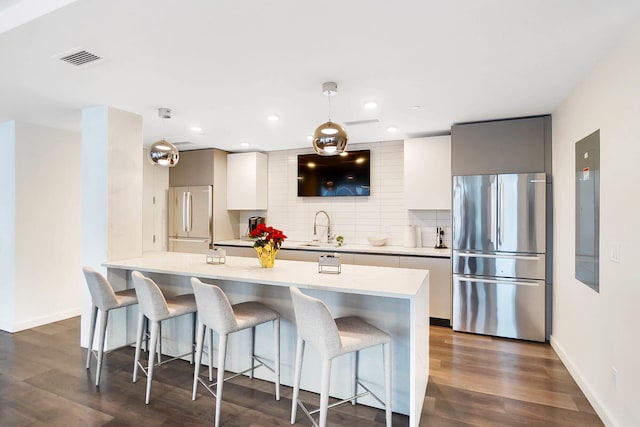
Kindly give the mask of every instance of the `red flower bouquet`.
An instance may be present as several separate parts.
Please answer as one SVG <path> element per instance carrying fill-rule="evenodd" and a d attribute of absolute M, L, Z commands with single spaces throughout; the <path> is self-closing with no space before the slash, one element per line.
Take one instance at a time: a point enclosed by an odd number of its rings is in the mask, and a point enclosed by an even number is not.
<path fill-rule="evenodd" d="M 254 247 L 263 247 L 271 243 L 274 249 L 279 249 L 284 241 L 288 237 L 280 230 L 276 229 L 272 227 L 268 227 L 264 224 L 257 224 L 256 228 L 250 232 L 250 237 L 255 238 Z"/>

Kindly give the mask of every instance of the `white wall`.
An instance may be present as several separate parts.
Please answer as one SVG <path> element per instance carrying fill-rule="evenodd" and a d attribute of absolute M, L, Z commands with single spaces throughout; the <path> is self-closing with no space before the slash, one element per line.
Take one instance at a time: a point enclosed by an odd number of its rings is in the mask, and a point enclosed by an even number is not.
<path fill-rule="evenodd" d="M 73 132 L 28 124 L 12 122 L 4 125 L 5 129 L 14 126 L 15 131 L 13 145 L 15 159 L 3 174 L 11 172 L 15 180 L 10 188 L 2 188 L 9 193 L 3 197 L 14 198 L 2 206 L 2 262 L 14 264 L 8 267 L 9 277 L 3 280 L 2 291 L 9 289 L 10 318 L 3 318 L 3 329 L 14 332 L 78 315 L 80 311 L 79 272 L 78 267 L 80 256 L 80 162 L 80 135 Z M 3 187 L 12 182 L 11 176 L 3 176 Z M 13 232 L 13 244 L 8 241 Z"/>
<path fill-rule="evenodd" d="M 450 211 L 407 211 L 404 201 L 403 152 L 403 141 L 387 141 L 362 144 L 350 144 L 348 148 L 352 151 L 366 149 L 371 149 L 371 197 L 297 197 L 297 155 L 314 152 L 311 148 L 307 150 L 286 150 L 269 152 L 268 179 L 268 211 L 242 211 L 240 217 L 240 236 L 246 233 L 248 217 L 256 215 L 266 216 L 268 224 L 283 230 L 289 239 L 296 241 L 310 241 L 313 236 L 313 225 L 315 213 L 319 210 L 326 210 L 331 216 L 333 236 L 343 235 L 346 243 L 368 244 L 367 237 L 383 235 L 389 238 L 388 244 L 401 246 L 404 242 L 405 225 L 414 225 L 422 228 L 425 247 L 435 245 L 435 226 L 450 227 Z M 324 217 L 318 217 L 318 224 L 326 224 Z M 318 234 L 325 233 L 325 228 L 320 228 Z M 447 231 L 447 239 L 451 235 Z"/>
<path fill-rule="evenodd" d="M 640 195 L 637 163 L 640 155 L 640 21 L 575 89 L 553 114 L 554 235 L 554 294 L 552 344 L 607 426 L 640 426 L 640 341 L 637 329 L 640 324 L 640 271 L 635 264 L 640 258 Z M 601 173 L 600 193 L 600 293 L 596 292 L 575 279 L 574 269 L 575 239 L 575 174 L 575 142 L 600 128 Z M 620 263 L 612 262 L 609 255 L 613 249 L 620 250 Z"/>

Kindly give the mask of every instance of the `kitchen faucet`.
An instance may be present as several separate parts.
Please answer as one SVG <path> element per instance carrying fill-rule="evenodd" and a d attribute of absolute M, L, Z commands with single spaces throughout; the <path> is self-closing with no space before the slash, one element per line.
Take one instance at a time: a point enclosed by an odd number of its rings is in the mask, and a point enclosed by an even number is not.
<path fill-rule="evenodd" d="M 320 210 L 316 212 L 314 220 L 313 231 L 314 235 L 317 235 L 317 220 L 318 214 L 322 213 L 326 216 L 327 220 L 327 225 L 319 225 L 321 226 L 325 226 L 327 229 L 327 243 L 330 243 L 332 239 L 331 232 L 331 220 L 329 215 L 326 211 L 322 210 Z"/>

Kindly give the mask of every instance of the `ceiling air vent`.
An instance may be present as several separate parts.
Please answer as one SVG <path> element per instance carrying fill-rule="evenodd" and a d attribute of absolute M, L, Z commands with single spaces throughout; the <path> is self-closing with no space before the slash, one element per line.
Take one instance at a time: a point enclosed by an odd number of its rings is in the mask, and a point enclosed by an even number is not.
<path fill-rule="evenodd" d="M 65 62 L 78 66 L 84 65 L 93 62 L 100 60 L 102 58 L 94 54 L 84 50 L 61 57 L 60 59 Z"/>

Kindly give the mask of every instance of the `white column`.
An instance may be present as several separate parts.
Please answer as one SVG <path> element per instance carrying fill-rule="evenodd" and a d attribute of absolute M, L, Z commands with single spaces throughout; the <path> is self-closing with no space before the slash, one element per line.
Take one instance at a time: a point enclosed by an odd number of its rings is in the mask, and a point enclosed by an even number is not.
<path fill-rule="evenodd" d="M 4 166 L 0 168 L 0 296 L 0 330 L 12 331 L 14 315 L 14 291 L 15 257 L 14 247 L 15 241 L 15 142 L 15 122 L 0 123 L 0 148 L 3 152 Z"/>
<path fill-rule="evenodd" d="M 135 257 L 142 255 L 142 197 L 143 193 L 142 144 L 142 116 L 105 106 L 85 108 L 82 112 L 82 263 L 106 274 L 106 269 L 100 268 L 103 261 Z M 83 294 L 81 345 L 86 346 L 88 342 L 90 299 L 87 289 Z M 114 312 L 110 319 L 111 326 L 115 327 L 126 320 L 124 314 Z M 107 348 L 123 344 L 108 342 Z"/>

